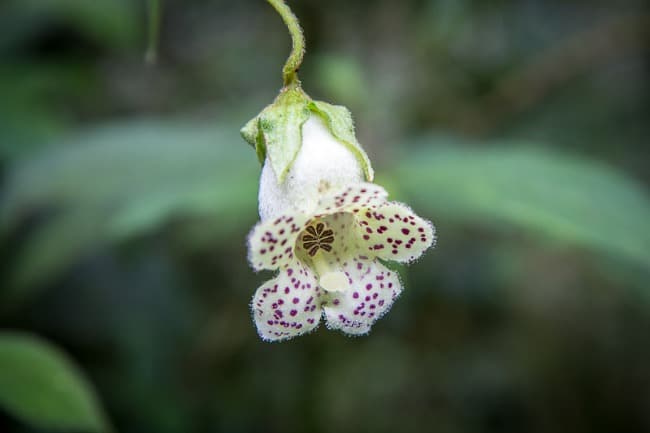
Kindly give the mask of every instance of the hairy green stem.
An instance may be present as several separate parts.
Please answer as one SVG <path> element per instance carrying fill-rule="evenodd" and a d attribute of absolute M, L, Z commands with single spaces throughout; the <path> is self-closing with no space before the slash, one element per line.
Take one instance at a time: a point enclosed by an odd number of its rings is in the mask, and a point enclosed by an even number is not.
<path fill-rule="evenodd" d="M 292 39 L 292 50 L 283 68 L 282 74 L 285 88 L 292 87 L 298 87 L 300 84 L 297 73 L 302 62 L 305 50 L 305 39 L 297 18 L 283 0 L 267 0 L 281 16 L 288 29 Z"/>

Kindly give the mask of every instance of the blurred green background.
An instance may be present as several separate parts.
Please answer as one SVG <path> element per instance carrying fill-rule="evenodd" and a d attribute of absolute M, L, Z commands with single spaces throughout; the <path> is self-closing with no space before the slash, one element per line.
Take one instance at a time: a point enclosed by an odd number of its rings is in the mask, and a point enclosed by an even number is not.
<path fill-rule="evenodd" d="M 0 5 L 0 357 L 0 432 L 429 432 L 650 432 L 650 140 L 650 6 L 644 1 L 568 0 L 290 0 L 305 29 L 309 51 L 300 74 L 306 91 L 314 98 L 348 106 L 355 116 L 358 136 L 373 160 L 380 184 L 438 226 L 439 244 L 414 265 L 400 269 L 407 290 L 367 337 L 351 338 L 324 329 L 284 344 L 262 343 L 255 333 L 248 306 L 255 289 L 271 274 L 255 274 L 246 263 L 245 237 L 255 222 L 258 166 L 254 151 L 239 137 L 238 129 L 276 96 L 290 42 L 279 16 L 262 0 L 164 0 L 157 65 L 145 64 L 147 2 L 131 0 L 4 0 Z"/>

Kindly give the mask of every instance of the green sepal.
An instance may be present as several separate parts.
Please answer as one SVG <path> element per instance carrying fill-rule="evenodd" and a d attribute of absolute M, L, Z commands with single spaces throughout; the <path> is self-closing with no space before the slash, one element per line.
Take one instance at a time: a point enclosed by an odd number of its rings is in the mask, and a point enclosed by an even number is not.
<path fill-rule="evenodd" d="M 346 107 L 342 106 L 333 105 L 320 101 L 311 101 L 309 104 L 309 109 L 319 115 L 325 122 L 328 128 L 335 138 L 341 142 L 356 156 L 360 163 L 367 181 L 371 182 L 374 177 L 374 171 L 367 155 L 358 141 L 357 141 L 354 129 L 354 123 L 350 112 Z"/>
<path fill-rule="evenodd" d="M 258 115 L 250 120 L 241 128 L 240 133 L 244 140 L 250 144 L 251 146 L 255 147 L 257 146 L 258 130 Z"/>
<path fill-rule="evenodd" d="M 255 148 L 259 160 L 262 165 L 267 156 L 279 182 L 283 182 L 302 145 L 302 126 L 308 119 L 312 112 L 321 117 L 334 137 L 347 147 L 359 161 L 367 181 L 373 181 L 374 173 L 370 160 L 355 136 L 353 119 L 350 112 L 346 107 L 329 104 L 321 101 L 312 101 L 299 87 L 284 89 L 272 104 L 268 106 L 257 116 L 249 121 L 241 130 L 242 137 Z"/>
<path fill-rule="evenodd" d="M 246 124 L 241 130 L 242 137 L 255 148 L 259 161 L 263 164 L 268 153 L 268 158 L 279 182 L 283 181 L 298 153 L 302 143 L 302 126 L 308 119 L 310 115 L 309 105 L 310 99 L 300 88 L 290 88 L 279 94 L 274 103 L 268 106 L 257 116 Z"/>

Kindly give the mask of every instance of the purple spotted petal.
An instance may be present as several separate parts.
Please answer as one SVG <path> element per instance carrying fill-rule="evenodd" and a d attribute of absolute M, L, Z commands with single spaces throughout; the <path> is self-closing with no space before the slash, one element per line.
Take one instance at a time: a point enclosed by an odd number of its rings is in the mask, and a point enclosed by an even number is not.
<path fill-rule="evenodd" d="M 339 329 L 347 334 L 358 335 L 368 333 L 376 320 L 389 310 L 393 302 L 402 291 L 402 287 L 397 274 L 389 270 L 378 262 L 362 256 L 346 263 L 343 268 L 352 282 L 352 286 L 347 292 L 330 294 L 324 307 L 328 329 Z"/>
<path fill-rule="evenodd" d="M 321 291 L 317 285 L 316 279 L 311 270 L 302 266 L 299 261 L 295 261 L 280 272 L 276 278 L 268 281 L 257 289 L 251 305 L 257 330 L 261 338 L 268 341 L 277 341 L 289 339 L 303 334 L 312 330 L 318 325 L 322 312 L 320 306 Z"/>
<path fill-rule="evenodd" d="M 357 217 L 361 238 L 364 244 L 363 248 L 366 254 L 379 257 L 383 259 L 401 262 L 409 262 L 415 260 L 435 242 L 435 230 L 432 224 L 416 215 L 405 204 L 390 202 L 374 209 L 370 209 L 357 213 Z"/>
<path fill-rule="evenodd" d="M 320 199 L 315 213 L 319 215 L 325 215 L 343 212 L 355 213 L 366 208 L 373 208 L 380 205 L 386 201 L 387 193 L 382 187 L 371 183 L 360 183 L 349 186 L 344 189 L 333 194 L 327 195 Z"/>
<path fill-rule="evenodd" d="M 255 270 L 261 270 L 263 269 L 274 270 L 281 267 L 286 267 L 295 260 L 294 247 L 298 236 L 304 228 L 308 218 L 305 214 L 296 213 L 293 215 L 279 216 L 279 217 L 258 223 L 251 232 L 249 236 L 248 254 L 251 265 Z"/>

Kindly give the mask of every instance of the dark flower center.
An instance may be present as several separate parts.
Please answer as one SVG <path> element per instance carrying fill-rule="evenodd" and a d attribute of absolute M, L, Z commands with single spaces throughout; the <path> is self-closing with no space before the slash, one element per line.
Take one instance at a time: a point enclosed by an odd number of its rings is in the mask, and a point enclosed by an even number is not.
<path fill-rule="evenodd" d="M 321 222 L 318 222 L 307 227 L 302 237 L 302 243 L 303 247 L 311 257 L 315 256 L 319 249 L 322 249 L 328 252 L 332 250 L 332 244 L 334 240 L 334 235 L 332 229 L 326 229 L 325 224 Z"/>

